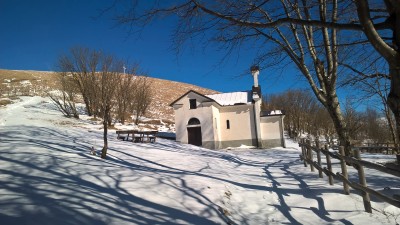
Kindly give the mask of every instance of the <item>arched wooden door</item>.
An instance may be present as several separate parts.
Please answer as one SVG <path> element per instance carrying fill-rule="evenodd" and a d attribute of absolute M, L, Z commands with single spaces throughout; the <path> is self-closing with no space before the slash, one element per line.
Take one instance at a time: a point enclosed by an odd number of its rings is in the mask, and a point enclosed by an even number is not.
<path fill-rule="evenodd" d="M 194 145 L 198 146 L 202 146 L 202 139 L 201 126 L 200 121 L 196 118 L 191 118 L 188 122 L 187 130 L 188 136 L 188 143 Z"/>

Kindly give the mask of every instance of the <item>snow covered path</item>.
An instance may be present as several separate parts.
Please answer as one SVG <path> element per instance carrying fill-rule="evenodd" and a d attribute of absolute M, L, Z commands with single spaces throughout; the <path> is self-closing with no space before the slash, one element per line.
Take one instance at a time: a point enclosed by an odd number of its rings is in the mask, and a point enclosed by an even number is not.
<path fill-rule="evenodd" d="M 33 97 L 0 110 L 0 223 L 9 225 L 32 224 L 116 224 L 226 224 L 228 220 L 233 224 L 394 224 L 400 220 L 399 215 L 381 214 L 382 209 L 392 213 L 393 208 L 383 203 L 374 203 L 375 213 L 369 214 L 364 212 L 361 197 L 354 194 L 349 196 L 343 195 L 340 185 L 328 186 L 326 179 L 318 179 L 317 174 L 304 167 L 298 157 L 299 151 L 296 147 L 285 149 L 251 150 L 238 149 L 234 150 L 214 151 L 161 139 L 153 144 L 140 144 L 115 140 L 115 132 L 110 132 L 110 148 L 107 161 L 89 153 L 90 146 L 100 150 L 102 132 L 96 128 L 82 128 L 82 122 L 62 117 L 46 99 Z M 399 181 L 390 177 L 377 177 L 374 185 L 384 181 L 388 185 L 395 186 Z"/>

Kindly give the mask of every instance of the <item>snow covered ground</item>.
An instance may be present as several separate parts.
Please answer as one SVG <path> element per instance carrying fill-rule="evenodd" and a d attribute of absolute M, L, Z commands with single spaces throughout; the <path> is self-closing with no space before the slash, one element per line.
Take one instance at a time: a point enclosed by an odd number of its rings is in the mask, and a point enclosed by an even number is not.
<path fill-rule="evenodd" d="M 319 179 L 317 174 L 304 167 L 299 158 L 299 150 L 296 144 L 288 141 L 288 148 L 282 148 L 258 150 L 246 149 L 235 149 L 215 151 L 178 143 L 169 140 L 157 139 L 156 143 L 133 143 L 116 140 L 115 132 L 110 130 L 108 160 L 103 160 L 89 153 L 92 145 L 100 152 L 102 141 L 102 130 L 96 125 L 91 126 L 88 121 L 68 119 L 60 114 L 48 99 L 37 97 L 24 97 L 22 101 L 0 108 L 0 224 L 8 225 L 37 224 L 43 225 L 76 224 L 116 224 L 297 224 L 393 224 L 400 223 L 400 210 L 373 198 L 373 214 L 364 213 L 362 198 L 353 191 L 351 195 L 343 195 L 340 183 L 330 186 L 325 178 Z M 368 175 L 373 175 L 371 179 L 367 178 L 368 185 L 383 192 L 386 186 L 389 192 L 399 190 L 399 178 L 383 175 L 378 172 L 366 170 Z"/>

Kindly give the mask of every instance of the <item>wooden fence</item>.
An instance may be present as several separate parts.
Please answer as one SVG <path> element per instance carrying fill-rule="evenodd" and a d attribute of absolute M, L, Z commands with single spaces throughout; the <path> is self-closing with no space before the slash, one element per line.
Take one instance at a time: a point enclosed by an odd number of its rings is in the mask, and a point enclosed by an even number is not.
<path fill-rule="evenodd" d="M 355 146 L 352 148 L 356 148 L 360 149 L 361 152 L 375 153 L 386 154 L 393 154 L 398 153 L 399 155 L 399 148 L 393 143 L 367 143 L 367 145 L 365 146 Z"/>
<path fill-rule="evenodd" d="M 370 194 L 390 204 L 400 208 L 400 199 L 396 196 L 391 197 L 380 193 L 368 187 L 366 182 L 366 178 L 364 170 L 364 167 L 380 171 L 381 172 L 390 174 L 394 176 L 400 177 L 400 171 L 395 169 L 386 167 L 382 165 L 362 160 L 360 157 L 360 149 L 355 149 L 353 153 L 354 157 L 345 156 L 344 151 L 344 147 L 340 146 L 339 148 L 339 152 L 330 152 L 327 144 L 322 148 L 317 140 L 313 146 L 310 140 L 301 139 L 299 145 L 302 151 L 300 157 L 304 162 L 305 168 L 310 164 L 310 170 L 314 172 L 317 168 L 320 178 L 322 178 L 324 173 L 328 176 L 329 184 L 333 186 L 333 180 L 335 179 L 343 182 L 344 194 L 350 194 L 350 187 L 360 191 L 363 198 L 363 200 L 365 211 L 371 213 L 372 209 L 370 201 Z M 347 165 L 352 165 L 357 170 L 359 181 L 357 182 L 350 181 L 348 177 Z M 332 169 L 332 158 L 340 161 L 341 167 L 341 172 L 334 173 Z M 325 155 L 326 159 L 326 167 L 322 167 L 321 153 Z M 316 154 L 316 161 L 314 161 L 314 151 Z"/>

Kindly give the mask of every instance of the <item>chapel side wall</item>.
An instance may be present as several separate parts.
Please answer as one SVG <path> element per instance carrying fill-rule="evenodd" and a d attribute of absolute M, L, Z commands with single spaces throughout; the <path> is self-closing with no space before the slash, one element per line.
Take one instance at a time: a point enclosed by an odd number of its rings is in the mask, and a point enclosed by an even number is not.
<path fill-rule="evenodd" d="M 235 106 L 231 106 L 225 107 L 220 110 L 220 141 L 219 145 L 220 148 L 233 147 L 238 147 L 241 145 L 256 146 L 257 144 L 255 128 L 252 124 L 254 124 L 254 110 L 252 105 L 237 105 Z M 227 120 L 231 121 L 230 122 L 230 129 L 227 129 Z"/>
<path fill-rule="evenodd" d="M 186 125 L 184 120 L 182 120 L 182 116 L 184 115 L 184 110 L 182 107 L 184 106 L 174 106 L 175 116 L 175 123 L 176 137 L 176 141 L 183 143 L 187 143 L 187 137 L 185 142 L 184 136 L 186 128 Z"/>
<path fill-rule="evenodd" d="M 284 147 L 282 143 L 283 143 L 282 130 L 281 123 L 282 117 L 280 116 L 270 116 L 266 117 L 261 117 L 261 121 L 260 125 L 261 129 L 261 139 L 262 147 L 265 148 L 280 147 Z"/>
<path fill-rule="evenodd" d="M 215 149 L 217 149 L 221 148 L 220 144 L 221 136 L 221 128 L 220 112 L 218 108 L 214 106 L 211 106 L 213 114 L 213 123 L 214 135 L 213 144 Z"/>

